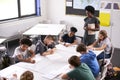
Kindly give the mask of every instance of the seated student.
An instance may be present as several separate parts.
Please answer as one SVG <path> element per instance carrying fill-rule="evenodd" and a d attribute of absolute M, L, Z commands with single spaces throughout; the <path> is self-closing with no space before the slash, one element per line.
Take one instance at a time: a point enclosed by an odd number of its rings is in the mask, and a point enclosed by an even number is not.
<path fill-rule="evenodd" d="M 98 38 L 92 45 L 88 46 L 89 49 L 98 50 L 104 50 L 102 53 L 97 56 L 98 61 L 99 60 L 104 58 L 104 54 L 105 54 L 105 58 L 110 58 L 111 55 L 110 54 L 111 49 L 112 45 L 110 40 L 107 35 L 107 32 L 105 30 L 101 30 L 99 33 Z M 94 47 L 97 46 L 99 47 Z"/>
<path fill-rule="evenodd" d="M 90 69 L 85 63 L 81 63 L 80 60 L 81 59 L 77 56 L 74 56 L 70 57 L 68 61 L 70 65 L 71 68 L 73 68 L 73 70 L 67 73 L 62 75 L 62 79 L 67 79 L 80 80 L 95 80 L 95 79 Z"/>
<path fill-rule="evenodd" d="M 20 40 L 20 46 L 17 47 L 14 52 L 13 57 L 15 58 L 15 62 L 22 62 L 20 61 L 24 62 L 35 63 L 35 61 L 31 59 L 35 56 L 35 53 L 29 48 L 32 44 L 31 40 L 28 39 L 28 38 L 24 38 Z"/>
<path fill-rule="evenodd" d="M 86 63 L 91 70 L 95 78 L 97 78 L 100 70 L 98 62 L 96 58 L 96 57 L 95 53 L 89 50 L 87 52 L 87 49 L 85 45 L 83 44 L 79 44 L 76 49 L 77 52 L 80 52 L 81 56 L 80 55 L 80 60 L 82 63 Z"/>
<path fill-rule="evenodd" d="M 64 44 L 66 47 L 77 44 L 77 42 L 75 34 L 77 31 L 78 30 L 74 27 L 71 27 L 69 33 L 63 35 L 60 40 L 60 43 L 64 42 Z M 70 43 L 71 44 L 66 44 L 66 43 Z"/>
<path fill-rule="evenodd" d="M 39 41 L 38 42 L 36 45 L 35 53 L 38 54 L 36 53 L 40 53 L 40 55 L 45 56 L 50 54 L 54 54 L 53 53 L 55 49 L 54 47 L 56 46 L 50 46 L 51 49 L 49 50 L 48 51 L 49 45 L 52 45 L 54 41 L 54 37 L 50 35 L 48 35 L 44 38 L 43 43 L 41 40 Z"/>

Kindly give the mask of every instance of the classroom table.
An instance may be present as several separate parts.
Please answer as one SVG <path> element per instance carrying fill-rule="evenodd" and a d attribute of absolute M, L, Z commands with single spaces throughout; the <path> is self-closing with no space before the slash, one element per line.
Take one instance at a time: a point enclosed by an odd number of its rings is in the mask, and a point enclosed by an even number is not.
<path fill-rule="evenodd" d="M 0 38 L 0 44 L 7 39 L 4 38 Z"/>
<path fill-rule="evenodd" d="M 20 62 L 15 64 L 0 71 L 0 75 L 4 77 L 8 77 L 9 79 L 10 75 L 11 75 L 15 73 L 18 75 L 18 80 L 20 76 L 24 71 L 29 70 L 33 72 L 35 77 L 34 80 L 63 80 L 60 78 L 60 74 L 63 73 L 65 73 L 71 70 L 69 67 L 68 60 L 72 55 L 75 55 L 80 56 L 80 53 L 79 53 L 75 51 L 76 49 L 76 45 L 74 46 L 66 47 L 60 44 L 58 44 L 57 46 L 56 44 L 56 49 L 54 53 L 55 54 L 44 56 L 40 56 L 40 54 L 36 54 L 34 58 L 32 59 L 36 61 L 37 62 L 33 64 L 24 62 Z M 97 52 L 97 56 L 99 52 L 100 53 L 103 51 L 95 51 Z"/>
<path fill-rule="evenodd" d="M 1 43 L 2 43 L 7 39 L 3 38 L 0 38 L 0 49 L 0 53 L 3 53 L 6 49 L 7 48 L 3 45 L 1 45 Z"/>
<path fill-rule="evenodd" d="M 65 26 L 64 24 L 38 24 L 34 26 L 28 30 L 23 33 L 23 35 L 59 35 L 59 34 Z"/>

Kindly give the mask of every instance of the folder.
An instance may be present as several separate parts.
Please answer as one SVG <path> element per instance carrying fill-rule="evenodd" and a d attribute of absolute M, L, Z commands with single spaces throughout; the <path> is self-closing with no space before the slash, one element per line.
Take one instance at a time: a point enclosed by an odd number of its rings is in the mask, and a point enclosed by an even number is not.
<path fill-rule="evenodd" d="M 110 25 L 110 13 L 101 12 L 100 15 L 99 20 L 100 18 L 100 25 L 103 26 L 109 27 Z"/>

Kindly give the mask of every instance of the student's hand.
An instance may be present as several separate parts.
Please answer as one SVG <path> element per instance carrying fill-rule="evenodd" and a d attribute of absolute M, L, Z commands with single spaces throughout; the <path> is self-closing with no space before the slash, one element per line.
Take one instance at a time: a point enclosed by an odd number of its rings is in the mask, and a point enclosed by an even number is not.
<path fill-rule="evenodd" d="M 94 49 L 92 48 L 94 47 L 90 46 L 85 47 L 89 50 Z"/>
<path fill-rule="evenodd" d="M 28 58 L 26 59 L 30 61 L 31 61 L 32 58 L 30 57 Z"/>
<path fill-rule="evenodd" d="M 17 78 L 17 74 L 13 74 L 13 77 L 16 78 Z"/>
<path fill-rule="evenodd" d="M 43 53 L 42 56 L 45 56 L 50 55 L 50 51 L 47 51 Z"/>
<path fill-rule="evenodd" d="M 31 63 L 35 63 L 35 60 L 31 60 Z"/>
<path fill-rule="evenodd" d="M 70 43 L 66 43 L 65 42 L 64 46 L 68 47 L 72 45 Z"/>
<path fill-rule="evenodd" d="M 53 54 L 54 51 L 51 49 L 48 51 L 48 54 Z"/>

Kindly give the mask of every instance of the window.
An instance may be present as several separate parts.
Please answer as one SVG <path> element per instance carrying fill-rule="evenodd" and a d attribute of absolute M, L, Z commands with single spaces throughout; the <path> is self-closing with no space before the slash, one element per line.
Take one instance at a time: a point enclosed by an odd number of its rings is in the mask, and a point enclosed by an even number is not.
<path fill-rule="evenodd" d="M 40 0 L 0 0 L 0 21 L 12 19 L 26 17 L 27 16 L 31 16 L 35 15 L 39 16 L 40 14 Z"/>

